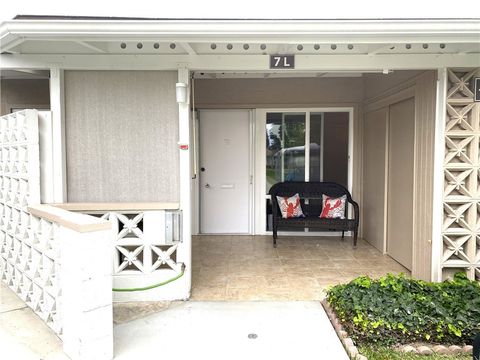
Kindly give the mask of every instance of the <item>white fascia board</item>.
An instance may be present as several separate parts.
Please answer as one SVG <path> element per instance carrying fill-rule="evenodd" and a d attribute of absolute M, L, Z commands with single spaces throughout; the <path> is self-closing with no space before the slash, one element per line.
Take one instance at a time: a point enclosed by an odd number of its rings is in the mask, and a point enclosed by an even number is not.
<path fill-rule="evenodd" d="M 21 36 L 27 39 L 95 41 L 113 41 L 117 40 L 150 39 L 187 42 L 224 41 L 273 42 L 278 43 L 319 42 L 323 40 L 331 42 L 366 43 L 382 43 L 434 41 L 443 42 L 454 41 L 458 43 L 478 42 L 480 38 L 480 19 L 459 19 L 447 20 L 429 19 L 427 20 L 146 20 L 142 21 L 106 20 L 13 20 L 2 23 L 0 27 L 0 41 L 3 47 L 9 36 Z"/>
<path fill-rule="evenodd" d="M 0 59 L 1 69 L 48 69 L 52 67 L 57 67 L 68 70 L 172 70 L 184 66 L 191 70 L 218 71 L 269 71 L 269 55 L 199 55 L 195 56 L 183 55 L 105 55 L 101 54 L 89 55 L 51 55 L 1 54 Z M 445 67 L 476 67 L 480 66 L 478 54 L 393 54 L 387 55 L 379 54 L 374 56 L 364 55 L 296 55 L 296 70 L 285 70 L 285 73 L 326 71 L 350 71 L 403 70 L 407 69 L 418 70 L 435 69 Z"/>

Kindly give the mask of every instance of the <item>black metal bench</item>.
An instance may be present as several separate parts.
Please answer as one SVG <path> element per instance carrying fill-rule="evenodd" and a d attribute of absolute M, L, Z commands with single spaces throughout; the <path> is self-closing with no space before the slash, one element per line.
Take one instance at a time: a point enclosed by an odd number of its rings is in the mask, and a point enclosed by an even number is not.
<path fill-rule="evenodd" d="M 305 228 L 316 231 L 342 231 L 342 238 L 343 240 L 345 231 L 352 231 L 354 235 L 354 248 L 357 244 L 359 220 L 359 206 L 352 198 L 348 190 L 340 184 L 329 182 L 281 182 L 272 186 L 269 192 L 271 196 L 272 207 L 273 233 L 273 241 L 274 247 L 276 247 L 277 233 L 279 229 Z M 335 218 L 320 218 L 322 207 L 322 195 L 337 198 L 346 195 L 345 212 L 345 219 Z M 297 193 L 300 195 L 302 210 L 306 217 L 298 218 L 282 218 L 281 212 L 277 200 L 277 196 L 284 197 L 290 197 Z M 348 204 L 353 205 L 353 219 L 348 219 Z"/>

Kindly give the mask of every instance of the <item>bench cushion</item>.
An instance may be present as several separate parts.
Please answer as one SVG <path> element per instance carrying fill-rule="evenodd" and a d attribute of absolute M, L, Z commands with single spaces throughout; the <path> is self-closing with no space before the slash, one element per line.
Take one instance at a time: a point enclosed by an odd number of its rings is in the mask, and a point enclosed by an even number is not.
<path fill-rule="evenodd" d="M 294 195 L 289 197 L 287 196 L 283 197 L 281 196 L 277 196 L 277 200 L 280 211 L 283 218 L 293 218 L 304 217 L 304 214 L 302 210 L 301 204 L 300 197 L 298 193 Z"/>
<path fill-rule="evenodd" d="M 336 198 L 330 197 L 326 195 L 323 195 L 322 207 L 322 211 L 319 218 L 334 218 L 345 219 L 345 211 L 346 195 Z"/>

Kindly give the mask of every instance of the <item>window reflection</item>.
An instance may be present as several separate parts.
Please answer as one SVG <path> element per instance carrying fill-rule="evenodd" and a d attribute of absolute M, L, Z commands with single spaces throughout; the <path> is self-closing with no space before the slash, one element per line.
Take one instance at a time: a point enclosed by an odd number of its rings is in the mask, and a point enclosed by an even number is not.
<path fill-rule="evenodd" d="M 311 113 L 310 118 L 310 168 L 310 172 L 309 176 L 311 181 L 321 181 L 322 177 L 322 167 L 321 165 L 323 160 L 322 157 L 321 147 L 323 134 L 322 127 L 323 113 Z"/>
<path fill-rule="evenodd" d="M 266 189 L 267 193 L 272 185 L 278 182 L 285 181 L 305 181 L 305 113 L 267 113 L 266 126 Z"/>

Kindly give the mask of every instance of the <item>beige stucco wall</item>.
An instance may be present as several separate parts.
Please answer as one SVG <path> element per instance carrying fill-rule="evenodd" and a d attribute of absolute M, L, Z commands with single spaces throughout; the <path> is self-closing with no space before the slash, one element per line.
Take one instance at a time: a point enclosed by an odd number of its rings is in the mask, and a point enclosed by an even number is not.
<path fill-rule="evenodd" d="M 316 106 L 343 103 L 357 103 L 363 101 L 363 81 L 362 77 L 352 78 L 265 78 L 243 79 L 195 79 L 195 93 L 196 107 L 200 108 L 213 107 L 276 107 L 299 106 Z"/>
<path fill-rule="evenodd" d="M 49 83 L 49 79 L 2 79 L 0 82 L 0 116 L 10 113 L 12 108 L 16 107 L 25 108 L 35 108 L 42 107 L 42 109 L 48 109 L 50 106 Z"/>
<path fill-rule="evenodd" d="M 175 85 L 177 78 L 177 72 L 145 71 L 65 71 L 66 164 L 67 168 L 67 194 L 69 202 L 152 202 L 156 201 L 173 202 L 179 201 L 179 160 L 177 144 L 178 138 L 178 107 L 175 97 Z"/>
<path fill-rule="evenodd" d="M 402 71 L 394 71 L 388 74 L 376 73 L 370 73 L 364 74 L 363 93 L 366 100 L 381 96 L 385 94 L 385 92 L 401 84 L 406 82 L 423 73 L 423 71 L 415 70 L 406 70 Z"/>

